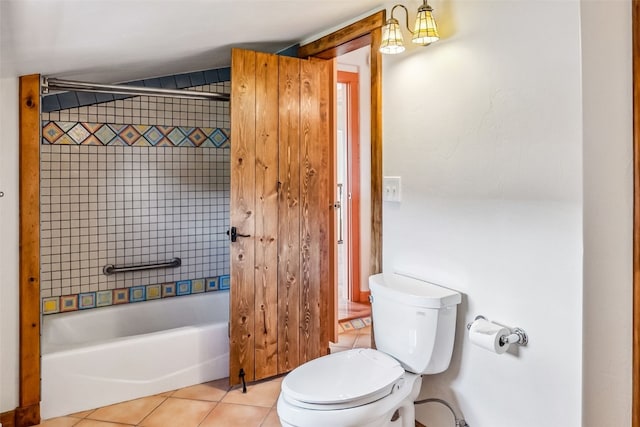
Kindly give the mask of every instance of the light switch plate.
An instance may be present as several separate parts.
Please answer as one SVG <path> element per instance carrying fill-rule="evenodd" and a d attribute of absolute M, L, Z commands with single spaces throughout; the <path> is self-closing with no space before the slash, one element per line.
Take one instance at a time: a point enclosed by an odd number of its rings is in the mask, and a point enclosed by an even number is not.
<path fill-rule="evenodd" d="M 385 176 L 383 179 L 383 201 L 396 202 L 401 202 L 401 176 Z"/>

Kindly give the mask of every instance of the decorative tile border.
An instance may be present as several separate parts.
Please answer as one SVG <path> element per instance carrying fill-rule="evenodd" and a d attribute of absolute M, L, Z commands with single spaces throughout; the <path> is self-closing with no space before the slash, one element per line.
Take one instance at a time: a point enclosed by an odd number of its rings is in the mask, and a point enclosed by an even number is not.
<path fill-rule="evenodd" d="M 51 297 L 47 298 L 43 298 L 42 303 L 42 312 L 46 314 L 51 314 L 58 313 L 60 310 L 60 298 L 58 297 Z"/>
<path fill-rule="evenodd" d="M 42 311 L 44 315 L 62 312 L 74 311 L 119 304 L 133 303 L 156 299 L 229 289 L 230 281 L 230 275 L 224 275 L 216 277 L 187 280 L 160 284 L 156 284 L 111 290 L 85 293 L 55 297 L 42 298 Z M 361 319 L 366 323 L 366 319 Z M 369 317 L 368 322 L 371 322 Z"/>
<path fill-rule="evenodd" d="M 218 285 L 220 290 L 226 290 L 230 289 L 230 277 L 229 275 L 225 275 L 219 277 Z"/>
<path fill-rule="evenodd" d="M 146 287 L 144 286 L 136 286 L 129 288 L 130 293 L 129 298 L 129 302 L 138 302 L 145 301 L 146 299 Z"/>
<path fill-rule="evenodd" d="M 207 292 L 211 291 L 215 291 L 219 290 L 218 283 L 218 278 L 216 277 L 214 278 L 209 278 L 205 279 L 205 287 Z"/>
<path fill-rule="evenodd" d="M 113 304 L 113 293 L 110 289 L 106 291 L 98 291 L 96 294 L 96 301 L 97 301 L 96 305 L 97 307 L 108 306 Z M 46 312 L 43 314 L 47 314 Z"/>
<path fill-rule="evenodd" d="M 166 284 L 162 284 L 162 298 L 176 296 L 176 284 L 174 283 L 164 283 Z"/>
<path fill-rule="evenodd" d="M 73 311 L 78 310 L 78 295 L 69 295 L 65 296 L 61 296 L 60 299 L 60 311 L 62 312 Z"/>
<path fill-rule="evenodd" d="M 176 282 L 176 293 L 178 296 L 191 294 L 191 280 L 182 280 L 184 281 L 180 281 Z"/>
<path fill-rule="evenodd" d="M 341 332 L 348 332 L 367 327 L 367 326 L 371 326 L 371 318 L 369 315 L 368 317 L 353 319 L 348 321 L 340 322 L 339 324 Z"/>
<path fill-rule="evenodd" d="M 83 293 L 79 294 L 78 300 L 79 302 L 79 306 L 78 308 L 82 310 L 83 309 L 94 308 L 96 307 L 96 295 L 93 291 L 89 293 Z"/>
<path fill-rule="evenodd" d="M 129 291 L 126 287 L 121 289 L 117 289 L 113 290 L 113 304 L 122 304 L 129 303 Z"/>
<path fill-rule="evenodd" d="M 150 300 L 157 299 L 161 298 L 162 294 L 161 293 L 161 285 L 159 284 L 154 284 L 152 285 L 147 285 L 146 288 L 146 300 Z"/>
<path fill-rule="evenodd" d="M 230 147 L 229 130 L 220 128 L 206 128 L 184 127 L 141 125 L 126 125 L 94 123 L 51 121 L 42 121 L 42 145 L 83 145 L 169 147 L 201 147 L 226 148 Z"/>
<path fill-rule="evenodd" d="M 205 279 L 196 279 L 191 281 L 191 292 L 192 294 L 205 292 Z"/>

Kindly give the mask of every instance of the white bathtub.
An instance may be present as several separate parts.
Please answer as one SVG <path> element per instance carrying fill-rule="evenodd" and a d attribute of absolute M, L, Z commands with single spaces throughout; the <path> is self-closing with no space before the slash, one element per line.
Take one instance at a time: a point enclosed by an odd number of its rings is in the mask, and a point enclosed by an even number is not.
<path fill-rule="evenodd" d="M 136 303 L 42 316 L 42 390 L 41 415 L 44 419 L 73 413 L 217 379 L 228 376 L 229 354 L 228 324 L 229 312 L 229 295 L 226 290 Z"/>

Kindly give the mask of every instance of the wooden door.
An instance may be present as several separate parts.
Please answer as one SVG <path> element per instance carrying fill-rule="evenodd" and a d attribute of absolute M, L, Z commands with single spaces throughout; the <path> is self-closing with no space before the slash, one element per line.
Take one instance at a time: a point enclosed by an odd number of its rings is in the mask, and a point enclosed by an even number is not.
<path fill-rule="evenodd" d="M 333 305 L 334 293 L 332 252 L 330 246 L 335 232 L 332 219 L 333 159 L 333 90 L 333 61 L 305 60 L 237 49 L 232 52 L 231 127 L 231 226 L 236 227 L 239 238 L 231 244 L 230 361 L 230 384 L 238 384 L 240 369 L 244 372 L 246 381 L 254 381 L 287 372 L 305 362 L 326 354 L 335 316 Z"/>

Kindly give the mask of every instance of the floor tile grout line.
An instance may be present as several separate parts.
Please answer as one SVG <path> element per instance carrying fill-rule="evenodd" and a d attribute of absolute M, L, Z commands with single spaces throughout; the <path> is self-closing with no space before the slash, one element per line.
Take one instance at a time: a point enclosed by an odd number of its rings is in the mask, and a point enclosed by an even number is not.
<path fill-rule="evenodd" d="M 197 427 L 201 426 L 202 424 L 207 418 L 215 409 L 217 407 L 218 407 L 221 402 L 219 401 L 217 401 L 213 407 L 208 411 L 202 419 L 198 422 Z M 215 402 L 210 402 L 213 403 Z"/>
<path fill-rule="evenodd" d="M 261 408 L 271 409 L 275 406 L 267 406 L 255 404 L 238 403 L 232 402 L 222 402 L 222 401 L 218 403 L 222 403 L 226 405 L 235 405 L 252 407 Z"/>
<path fill-rule="evenodd" d="M 135 424 L 134 425 L 138 426 L 142 425 L 142 424 L 147 417 L 152 413 L 160 406 L 170 397 L 166 396 L 158 396 L 163 398 L 163 400 L 150 411 L 148 412 L 146 416 L 145 416 L 139 421 Z"/>
<path fill-rule="evenodd" d="M 170 396 L 170 398 L 174 399 L 187 400 L 201 402 L 218 403 L 222 402 L 222 400 L 224 397 L 220 399 L 214 400 L 213 400 L 202 398 L 183 397 L 175 396 Z"/>
<path fill-rule="evenodd" d="M 264 424 L 265 421 L 268 416 L 271 409 L 268 409 L 266 413 L 262 419 L 259 424 L 260 427 Z"/>

